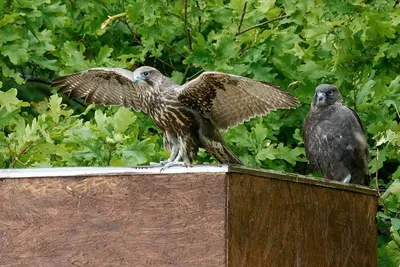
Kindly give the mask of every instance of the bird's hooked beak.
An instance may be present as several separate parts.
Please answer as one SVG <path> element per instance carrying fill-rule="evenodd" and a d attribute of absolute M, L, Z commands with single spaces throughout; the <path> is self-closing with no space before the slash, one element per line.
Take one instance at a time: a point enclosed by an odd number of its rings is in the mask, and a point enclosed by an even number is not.
<path fill-rule="evenodd" d="M 133 78 L 133 83 L 136 83 L 145 81 L 146 78 L 141 75 L 140 73 L 138 74 L 134 73 Z"/>
<path fill-rule="evenodd" d="M 316 99 L 318 103 L 324 102 L 326 97 L 326 94 L 322 92 L 317 92 L 315 95 L 315 99 Z"/>
<path fill-rule="evenodd" d="M 137 83 L 141 81 L 143 81 L 143 77 L 140 75 L 134 75 L 133 79 L 133 83 Z"/>

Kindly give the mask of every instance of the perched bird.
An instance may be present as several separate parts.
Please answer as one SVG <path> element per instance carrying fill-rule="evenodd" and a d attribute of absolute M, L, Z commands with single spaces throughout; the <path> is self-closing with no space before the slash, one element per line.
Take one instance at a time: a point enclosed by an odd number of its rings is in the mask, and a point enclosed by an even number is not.
<path fill-rule="evenodd" d="M 81 72 L 61 77 L 52 81 L 52 86 L 59 86 L 72 98 L 85 98 L 85 102 L 109 105 L 122 105 L 148 114 L 163 132 L 164 147 L 172 154 L 168 160 L 159 163 L 167 167 L 175 164 L 192 163 L 196 158 L 199 147 L 203 148 L 221 163 L 226 164 L 243 164 L 227 146 L 219 132 L 258 115 L 263 115 L 272 110 L 293 108 L 299 104 L 298 100 L 293 96 L 272 84 L 262 82 L 243 77 L 217 72 L 205 72 L 195 79 L 180 86 L 153 67 L 143 66 L 133 72 L 119 68 L 94 68 Z"/>
<path fill-rule="evenodd" d="M 327 84 L 320 84 L 316 89 L 309 113 L 305 119 L 303 125 L 303 136 L 306 154 L 309 161 L 315 168 L 323 173 L 325 178 L 345 182 L 367 185 L 369 184 L 369 174 L 368 170 L 369 152 L 362 123 L 356 112 L 342 103 L 342 98 L 340 92 L 335 86 Z"/>

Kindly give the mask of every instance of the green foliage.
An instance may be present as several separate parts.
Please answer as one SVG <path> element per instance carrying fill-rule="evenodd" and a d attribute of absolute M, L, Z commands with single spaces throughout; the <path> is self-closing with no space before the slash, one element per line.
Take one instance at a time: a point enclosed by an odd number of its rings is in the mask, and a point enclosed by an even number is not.
<path fill-rule="evenodd" d="M 302 83 L 289 88 L 304 105 L 296 110 L 274 112 L 263 118 L 255 118 L 224 133 L 225 138 L 234 151 L 248 166 L 274 169 L 307 174 L 311 172 L 307 167 L 300 131 L 302 122 L 308 111 L 315 86 L 323 82 L 336 84 L 341 90 L 346 104 L 356 109 L 364 123 L 371 150 L 370 172 L 373 178 L 372 185 L 378 185 L 383 190 L 391 188 L 382 196 L 378 215 L 379 245 L 379 266 L 396 266 L 400 265 L 399 250 L 399 199 L 396 180 L 400 178 L 400 84 L 400 7 L 398 1 L 353 1 L 341 0 L 327 1 L 279 0 L 275 1 L 249 0 L 203 0 L 185 1 L 124 0 L 120 1 L 78 0 L 72 1 L 34 0 L 0 1 L 0 87 L 3 91 L 0 96 L 0 167 L 100 165 L 128 165 L 145 164 L 168 156 L 162 148 L 160 133 L 148 117 L 122 108 L 86 107 L 79 102 L 63 99 L 45 84 L 37 82 L 37 78 L 47 81 L 58 76 L 92 67 L 103 66 L 123 67 L 131 69 L 143 64 L 155 66 L 178 82 L 185 82 L 203 70 L 219 70 L 279 84 L 283 89 L 296 80 Z M 208 155 L 200 150 L 199 162 L 216 162 Z M 265 22 L 283 15 L 288 15 L 269 23 Z M 241 19 L 245 3 L 247 12 Z"/>
<path fill-rule="evenodd" d="M 32 116 L 26 112 L 20 112 L 20 108 L 28 104 L 16 98 L 16 90 L 13 89 L 5 93 L 1 92 L 2 100 L 8 101 L 7 105 L 0 105 L 0 117 L 1 127 L 6 130 L 0 134 L 0 144 L 1 158 L 0 167 L 40 167 L 63 166 L 77 166 L 136 165 L 145 164 L 152 160 L 160 161 L 160 144 L 158 135 L 149 136 L 136 122 L 137 117 L 133 111 L 119 107 L 110 108 L 103 111 L 98 109 L 91 120 L 85 122 L 81 117 L 87 114 L 93 106 L 89 106 L 81 115 L 73 115 L 73 111 L 61 103 L 62 99 L 56 95 L 51 96 L 49 100 L 42 101 L 36 105 L 37 116 Z"/>

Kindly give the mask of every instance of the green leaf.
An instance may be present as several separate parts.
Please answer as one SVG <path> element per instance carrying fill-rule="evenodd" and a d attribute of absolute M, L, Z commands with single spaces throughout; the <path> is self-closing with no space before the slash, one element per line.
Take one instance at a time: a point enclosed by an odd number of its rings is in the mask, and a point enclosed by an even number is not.
<path fill-rule="evenodd" d="M 256 159 L 260 161 L 269 160 L 274 160 L 276 158 L 275 155 L 276 151 L 273 145 L 270 145 L 260 151 L 256 156 Z"/>
<path fill-rule="evenodd" d="M 388 59 L 389 58 L 397 58 L 397 57 L 400 53 L 400 38 L 396 43 L 390 46 L 387 50 Z"/>
<path fill-rule="evenodd" d="M 258 8 L 261 12 L 266 13 L 270 10 L 270 8 L 274 5 L 276 1 L 274 0 L 261 0 L 263 1 L 259 1 L 259 5 Z"/>
<path fill-rule="evenodd" d="M 171 78 L 175 83 L 180 84 L 184 81 L 183 80 L 184 77 L 183 73 L 175 71 L 173 71 L 171 77 Z"/>
<path fill-rule="evenodd" d="M 29 57 L 28 52 L 29 41 L 25 40 L 22 39 L 16 43 L 5 46 L 0 47 L 0 51 L 2 55 L 7 56 L 11 62 L 15 65 L 28 61 Z"/>
<path fill-rule="evenodd" d="M 369 80 L 361 89 L 361 90 L 357 95 L 357 97 L 356 104 L 359 105 L 365 101 L 366 96 L 372 93 L 374 91 L 372 90 L 376 83 L 377 82 L 373 80 Z"/>
<path fill-rule="evenodd" d="M 239 13 L 242 11 L 245 3 L 245 0 L 231 0 L 230 2 L 234 9 Z"/>
<path fill-rule="evenodd" d="M 302 73 L 304 77 L 308 77 L 306 78 L 310 80 L 315 80 L 325 77 L 333 76 L 333 73 L 330 72 L 324 69 L 324 67 L 310 60 L 305 60 L 305 64 L 302 65 L 298 67 L 298 71 Z"/>
<path fill-rule="evenodd" d="M 384 16 L 383 14 L 375 13 L 369 13 L 367 17 L 367 19 L 369 23 L 369 27 L 367 31 L 371 36 L 377 36 L 391 38 L 395 38 L 395 30 L 390 22 L 381 20 Z M 372 38 L 374 37 L 369 37 Z"/>
<path fill-rule="evenodd" d="M 17 90 L 14 88 L 4 92 L 0 91 L 0 106 L 4 106 L 8 111 L 13 111 L 17 108 L 15 107 L 25 107 L 29 106 L 29 103 L 22 101 L 17 98 Z"/>
<path fill-rule="evenodd" d="M 258 123 L 253 129 L 252 133 L 254 133 L 255 141 L 258 144 L 262 143 L 266 138 L 267 137 L 268 129 L 264 127 L 264 125 L 260 123 Z"/>
<path fill-rule="evenodd" d="M 96 60 L 97 62 L 97 64 L 101 65 L 105 63 L 108 58 L 110 57 L 113 50 L 113 49 L 105 45 L 100 50 Z"/>
<path fill-rule="evenodd" d="M 395 180 L 386 191 L 381 197 L 384 201 L 390 194 L 395 195 L 399 200 L 400 198 L 400 180 Z"/>
<path fill-rule="evenodd" d="M 70 67 L 71 71 L 76 71 L 86 69 L 89 67 L 88 63 L 86 62 L 83 54 L 85 50 L 86 50 L 84 45 L 82 43 L 78 43 L 72 42 L 67 41 L 63 46 L 61 52 L 61 56 L 66 66 Z"/>
<path fill-rule="evenodd" d="M 118 109 L 118 110 L 114 115 L 111 120 L 111 121 L 114 126 L 115 132 L 118 133 L 122 133 L 126 131 L 136 120 L 135 114 L 130 110 L 122 107 Z"/>
<path fill-rule="evenodd" d="M 400 256 L 398 252 L 399 248 L 399 247 L 395 242 L 391 241 L 390 242 L 383 246 L 379 248 L 378 249 L 378 266 L 381 267 L 398 266 L 400 263 Z"/>
<path fill-rule="evenodd" d="M 374 61 L 377 61 L 381 58 L 385 57 L 385 52 L 387 52 L 389 48 L 390 44 L 388 43 L 384 43 L 383 45 L 379 46 L 379 50 L 375 57 L 374 56 Z"/>
<path fill-rule="evenodd" d="M 25 81 L 21 78 L 20 74 L 13 70 L 8 67 L 4 62 L 0 61 L 0 65 L 2 72 L 3 76 L 5 77 L 9 77 L 14 79 L 16 83 L 21 84 Z"/>
<path fill-rule="evenodd" d="M 391 218 L 391 223 L 392 225 L 394 230 L 396 231 L 400 230 L 400 219 L 395 218 Z"/>
<path fill-rule="evenodd" d="M 390 212 L 395 214 L 399 208 L 400 205 L 399 202 L 398 198 L 395 195 L 391 194 L 384 199 L 384 204 L 387 210 Z"/>
<path fill-rule="evenodd" d="M 143 11 L 142 4 L 139 2 L 131 2 L 127 7 L 127 15 L 129 19 L 129 20 L 134 22 L 139 20 L 139 19 L 143 13 Z"/>

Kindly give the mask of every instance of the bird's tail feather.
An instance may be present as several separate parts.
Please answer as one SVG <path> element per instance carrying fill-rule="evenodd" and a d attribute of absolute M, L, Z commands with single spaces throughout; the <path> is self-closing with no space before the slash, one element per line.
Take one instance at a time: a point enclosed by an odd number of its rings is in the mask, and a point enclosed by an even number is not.
<path fill-rule="evenodd" d="M 214 152 L 215 153 L 211 153 L 219 162 L 223 164 L 227 164 L 244 165 L 240 159 L 227 147 L 224 145 L 222 145 L 222 149 L 218 149 L 212 152 Z"/>

